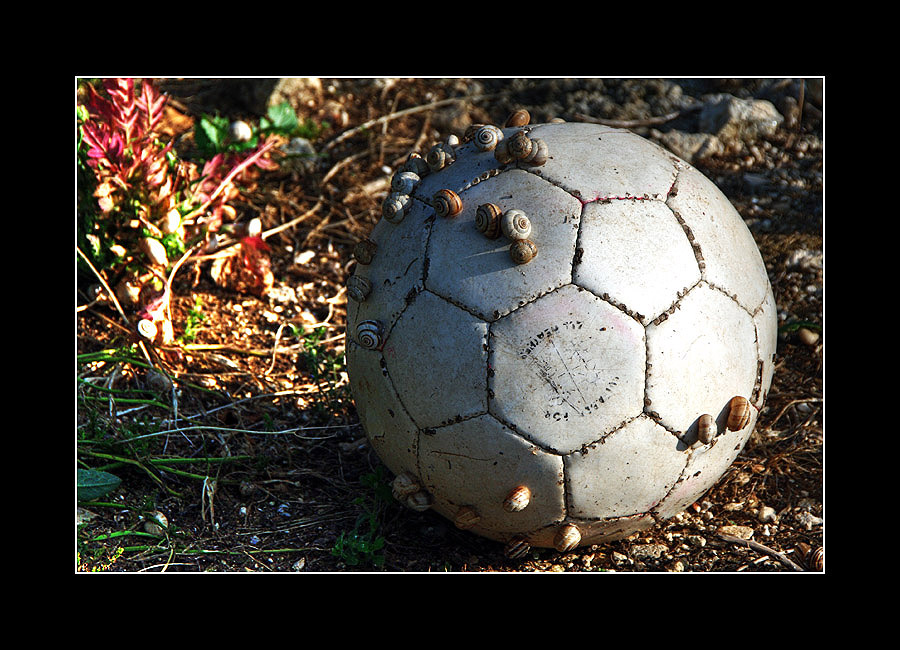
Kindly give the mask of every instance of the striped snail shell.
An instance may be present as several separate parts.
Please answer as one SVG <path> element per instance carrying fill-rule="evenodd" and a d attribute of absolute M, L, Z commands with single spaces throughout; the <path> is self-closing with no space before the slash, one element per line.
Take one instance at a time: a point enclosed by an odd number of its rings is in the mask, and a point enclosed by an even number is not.
<path fill-rule="evenodd" d="M 546 163 L 549 157 L 549 150 L 547 145 L 544 140 L 537 138 L 531 140 L 532 146 L 530 153 L 520 160 L 523 162 L 532 166 L 540 166 Z"/>
<path fill-rule="evenodd" d="M 433 205 L 437 214 L 442 217 L 452 217 L 458 214 L 462 209 L 462 202 L 460 198 L 454 191 L 447 189 L 441 189 L 433 195 Z"/>
<path fill-rule="evenodd" d="M 729 412 L 727 420 L 727 429 L 735 431 L 741 430 L 748 425 L 750 417 L 750 406 L 748 400 L 741 396 L 734 396 L 729 403 Z"/>
<path fill-rule="evenodd" d="M 479 129 L 487 125 L 480 123 L 475 123 L 468 126 L 465 130 L 463 137 L 463 142 L 468 142 L 472 140 Z"/>
<path fill-rule="evenodd" d="M 523 484 L 512 489 L 503 502 L 503 508 L 508 512 L 518 512 L 525 509 L 531 501 L 531 492 L 529 488 Z"/>
<path fill-rule="evenodd" d="M 430 172 L 431 170 L 425 159 L 418 152 L 411 152 L 403 167 L 403 171 L 408 171 L 414 173 L 420 177 L 424 176 Z"/>
<path fill-rule="evenodd" d="M 527 125 L 530 121 L 531 117 L 529 112 L 523 108 L 519 110 L 515 111 L 509 115 L 505 123 L 505 127 L 518 127 Z"/>
<path fill-rule="evenodd" d="M 393 496 L 399 500 L 402 500 L 406 497 L 420 490 L 420 486 L 414 477 L 404 472 L 402 472 L 395 477 L 391 484 Z"/>
<path fill-rule="evenodd" d="M 498 143 L 494 150 L 494 158 L 501 164 L 507 164 L 513 162 L 515 158 L 510 148 L 511 139 L 505 138 Z"/>
<path fill-rule="evenodd" d="M 509 541 L 504 548 L 504 554 L 511 559 L 518 559 L 524 557 L 530 551 L 531 547 L 527 540 L 524 536 L 518 535 L 509 540 Z"/>
<path fill-rule="evenodd" d="M 708 414 L 702 414 L 698 421 L 698 440 L 705 445 L 710 443 L 717 434 L 717 428 L 714 418 Z"/>
<path fill-rule="evenodd" d="M 377 245 L 372 239 L 363 239 L 356 244 L 354 248 L 354 257 L 358 263 L 366 265 L 371 263 L 374 258 L 375 253 L 377 249 Z"/>
<path fill-rule="evenodd" d="M 357 327 L 357 341 L 363 348 L 375 350 L 380 349 L 383 344 L 383 326 L 379 321 L 373 320 L 366 320 L 359 323 Z"/>
<path fill-rule="evenodd" d="M 531 155 L 533 147 L 533 141 L 528 136 L 524 130 L 517 131 L 510 139 L 508 146 L 509 153 L 515 160 L 521 160 Z"/>
<path fill-rule="evenodd" d="M 400 171 L 395 173 L 391 180 L 391 190 L 400 194 L 409 195 L 420 181 L 419 175 L 410 171 Z"/>
<path fill-rule="evenodd" d="M 508 239 L 513 240 L 527 239 L 530 235 L 532 230 L 530 221 L 526 214 L 521 210 L 515 209 L 510 209 L 503 213 L 500 219 L 500 226 L 503 233 Z"/>
<path fill-rule="evenodd" d="M 457 512 L 454 518 L 454 523 L 456 527 L 462 530 L 468 530 L 477 524 L 481 518 L 476 509 L 470 506 L 462 506 Z"/>
<path fill-rule="evenodd" d="M 438 143 L 430 149 L 426 156 L 426 161 L 431 171 L 435 172 L 440 170 L 452 163 L 455 159 L 455 153 L 452 147 L 445 143 Z"/>
<path fill-rule="evenodd" d="M 493 125 L 483 125 L 475 132 L 472 138 L 477 148 L 482 151 L 492 151 L 504 137 L 502 131 L 497 127 Z"/>
<path fill-rule="evenodd" d="M 511 258 L 515 263 L 520 265 L 529 263 L 537 254 L 537 247 L 531 240 L 525 239 L 519 239 L 512 242 L 509 250 Z"/>
<path fill-rule="evenodd" d="M 392 223 L 400 223 L 406 215 L 411 205 L 411 199 L 406 193 L 391 192 L 382 204 L 382 216 L 388 221 Z"/>
<path fill-rule="evenodd" d="M 500 222 L 501 208 L 495 204 L 487 203 L 478 206 L 475 217 L 475 226 L 480 232 L 490 239 L 496 239 L 500 233 Z"/>
<path fill-rule="evenodd" d="M 348 278 L 347 285 L 347 293 L 350 298 L 357 302 L 361 302 L 365 300 L 371 292 L 372 288 L 371 281 L 367 278 L 357 275 L 353 275 Z"/>
<path fill-rule="evenodd" d="M 561 527 L 554 537 L 554 547 L 560 552 L 565 552 L 570 551 L 576 547 L 581 541 L 582 536 L 577 526 L 570 523 Z"/>

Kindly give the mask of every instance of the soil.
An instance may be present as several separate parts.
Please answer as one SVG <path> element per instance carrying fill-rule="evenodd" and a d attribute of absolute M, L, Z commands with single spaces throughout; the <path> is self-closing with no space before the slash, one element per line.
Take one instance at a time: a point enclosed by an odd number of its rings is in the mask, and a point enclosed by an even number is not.
<path fill-rule="evenodd" d="M 132 407 L 113 403 L 89 410 L 79 391 L 77 427 L 106 429 L 111 449 L 127 431 L 144 430 L 149 436 L 123 446 L 132 457 L 235 458 L 234 462 L 169 465 L 161 472 L 144 463 L 116 467 L 122 485 L 101 504 L 79 504 L 76 571 L 297 572 L 780 572 L 822 570 L 815 558 L 823 546 L 823 137 L 822 106 L 814 85 L 749 79 L 652 80 L 460 79 L 323 79 L 289 95 L 300 116 L 330 124 L 312 143 L 319 155 L 314 166 L 265 172 L 232 203 L 238 222 L 260 217 L 276 282 L 265 298 L 222 288 L 210 280 L 210 261 L 187 263 L 175 278 L 172 307 L 176 336 L 182 335 L 194 309 L 204 316 L 192 342 L 154 350 L 154 361 L 177 378 L 174 392 L 163 386 L 156 394 L 161 406 Z M 357 418 L 342 369 L 328 375 L 324 361 L 342 358 L 346 303 L 344 283 L 352 267 L 352 246 L 375 225 L 388 178 L 407 156 L 478 122 L 501 124 L 514 109 L 528 108 L 535 123 L 555 118 L 626 121 L 631 130 L 661 142 L 674 130 L 695 130 L 689 110 L 668 121 L 649 119 L 672 113 L 711 93 L 770 98 L 789 117 L 773 132 L 728 142 L 722 149 L 690 161 L 718 185 L 744 217 L 761 250 L 775 293 L 781 329 L 774 382 L 752 438 L 722 479 L 681 515 L 625 540 L 564 553 L 538 548 L 519 561 L 506 558 L 501 545 L 459 530 L 434 513 L 409 511 L 384 493 L 390 477 L 368 445 Z M 157 85 L 168 94 L 167 128 L 181 157 L 195 156 L 190 130 L 203 113 L 258 120 L 275 80 L 160 79 Z M 124 345 L 135 339 L 108 303 L 99 302 L 77 312 L 77 347 L 79 354 Z M 142 366 L 121 365 L 118 386 L 153 389 L 159 376 Z M 153 511 L 163 512 L 169 525 L 164 534 L 150 537 L 144 524 Z M 88 278 L 79 278 L 78 304 L 88 304 Z M 106 464 L 79 451 L 79 460 L 91 468 Z M 361 545 L 381 536 L 381 548 Z"/>

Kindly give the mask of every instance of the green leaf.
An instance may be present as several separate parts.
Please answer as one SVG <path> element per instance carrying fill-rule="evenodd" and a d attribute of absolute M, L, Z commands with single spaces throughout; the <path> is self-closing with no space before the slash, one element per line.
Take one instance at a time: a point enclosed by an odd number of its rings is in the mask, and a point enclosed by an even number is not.
<path fill-rule="evenodd" d="M 203 154 L 208 156 L 212 156 L 224 150 L 224 146 L 228 131 L 228 120 L 222 117 L 215 117 L 203 115 L 199 121 L 195 124 L 194 135 L 195 143 Z"/>
<path fill-rule="evenodd" d="M 277 105 L 270 106 L 267 111 L 267 115 L 271 124 L 266 126 L 271 130 L 279 132 L 285 135 L 292 133 L 298 126 L 298 122 L 296 114 L 289 102 L 285 101 Z"/>
<path fill-rule="evenodd" d="M 109 473 L 97 470 L 83 469 L 77 469 L 77 495 L 79 501 L 89 501 L 94 500 L 110 492 L 118 487 L 121 482 L 121 479 Z"/>

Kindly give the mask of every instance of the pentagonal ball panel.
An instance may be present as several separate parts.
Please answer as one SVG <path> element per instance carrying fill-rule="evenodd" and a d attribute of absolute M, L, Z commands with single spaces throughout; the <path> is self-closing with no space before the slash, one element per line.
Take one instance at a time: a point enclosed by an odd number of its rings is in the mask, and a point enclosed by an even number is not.
<path fill-rule="evenodd" d="M 636 320 L 586 290 L 568 285 L 527 305 L 492 325 L 490 339 L 490 410 L 503 421 L 515 423 L 522 435 L 546 448 L 565 453 L 595 440 L 641 412 L 644 386 L 644 330 Z"/>
<path fill-rule="evenodd" d="M 383 349 L 387 372 L 409 414 L 420 428 L 434 427 L 487 411 L 487 382 L 486 371 L 487 323 L 428 291 L 424 291 L 413 298 L 390 332 Z"/>
<path fill-rule="evenodd" d="M 662 201 L 640 200 L 615 200 L 588 204 L 584 209 L 578 245 L 580 252 L 579 263 L 574 267 L 573 282 L 622 305 L 645 325 L 671 306 L 680 293 L 684 293 L 700 279 L 700 271 L 692 248 L 682 228 L 668 207 Z M 630 251 L 626 256 L 620 253 L 625 250 Z"/>
<path fill-rule="evenodd" d="M 736 395 L 751 399 L 756 384 L 758 365 L 756 330 L 750 315 L 732 299 L 721 292 L 701 283 L 685 296 L 666 319 L 647 327 L 648 372 L 647 387 L 648 409 L 657 414 L 664 425 L 675 431 L 686 432 L 702 414 L 710 414 L 722 425 L 727 417 L 728 402 Z"/>
<path fill-rule="evenodd" d="M 428 248 L 429 262 L 425 286 L 432 291 L 476 313 L 486 320 L 494 320 L 541 295 L 571 281 L 571 262 L 574 256 L 581 205 L 573 196 L 523 170 L 508 170 L 502 174 L 478 183 L 461 192 L 462 211 L 454 217 L 444 218 L 435 216 Z M 516 264 L 509 255 L 510 241 L 502 236 L 490 240 L 475 228 L 475 216 L 478 205 L 492 202 L 503 211 L 517 209 L 524 211 L 531 222 L 532 233 L 529 237 L 537 247 L 537 256 L 526 264 Z"/>
<path fill-rule="evenodd" d="M 545 452 L 516 435 L 490 415 L 484 415 L 433 430 L 421 436 L 419 447 L 419 464 L 425 488 L 435 496 L 434 508 L 453 521 L 462 507 L 473 506 L 480 520 L 471 530 L 494 539 L 506 539 L 511 534 L 535 529 L 550 522 L 562 519 L 565 513 L 563 482 L 563 461 L 559 456 Z M 503 506 L 511 491 L 521 487 L 527 488 L 529 496 L 521 509 L 511 511 Z"/>

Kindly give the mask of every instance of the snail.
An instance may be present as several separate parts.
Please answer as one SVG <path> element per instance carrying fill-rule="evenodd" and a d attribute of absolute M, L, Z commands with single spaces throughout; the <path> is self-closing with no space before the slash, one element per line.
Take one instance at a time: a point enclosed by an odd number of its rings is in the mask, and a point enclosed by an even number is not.
<path fill-rule="evenodd" d="M 474 134 L 472 138 L 477 148 L 482 151 L 492 151 L 504 137 L 502 132 L 498 127 L 491 125 L 483 125 Z"/>
<path fill-rule="evenodd" d="M 229 125 L 229 135 L 231 139 L 237 142 L 248 142 L 252 137 L 252 129 L 249 124 L 241 120 L 236 120 Z"/>
<path fill-rule="evenodd" d="M 508 512 L 518 512 L 527 507 L 531 499 L 531 491 L 527 486 L 521 485 L 516 487 L 508 494 L 503 503 L 503 508 Z"/>
<path fill-rule="evenodd" d="M 430 494 L 423 490 L 419 490 L 407 496 L 404 502 L 406 506 L 417 512 L 423 512 L 427 510 L 431 507 L 432 500 Z"/>
<path fill-rule="evenodd" d="M 366 320 L 359 323 L 357 327 L 357 339 L 359 344 L 366 349 L 379 350 L 383 344 L 383 326 L 379 321 L 373 320 Z"/>
<path fill-rule="evenodd" d="M 403 171 L 408 171 L 414 173 L 421 178 L 429 173 L 431 170 L 425 159 L 418 152 L 412 152 L 403 166 Z"/>
<path fill-rule="evenodd" d="M 458 214 L 462 209 L 462 202 L 459 196 L 451 190 L 447 189 L 441 189 L 433 195 L 433 206 L 438 215 L 442 217 L 452 217 Z"/>
<path fill-rule="evenodd" d="M 705 445 L 710 443 L 717 434 L 717 429 L 715 421 L 711 415 L 707 414 L 700 415 L 698 422 L 698 440 Z"/>
<path fill-rule="evenodd" d="M 746 427 L 750 419 L 750 406 L 748 400 L 741 396 L 734 396 L 729 403 L 729 412 L 727 420 L 727 428 L 733 431 L 737 431 Z"/>
<path fill-rule="evenodd" d="M 391 191 L 405 195 L 411 194 L 413 190 L 420 180 L 419 175 L 411 171 L 400 171 L 395 173 L 391 180 Z"/>
<path fill-rule="evenodd" d="M 475 217 L 475 226 L 480 232 L 490 239 L 496 239 L 500 233 L 500 222 L 501 208 L 495 204 L 489 203 L 477 206 Z"/>
<path fill-rule="evenodd" d="M 545 142 L 540 138 L 531 139 L 524 130 L 520 130 L 509 138 L 501 142 L 495 149 L 495 157 L 499 163 L 506 164 L 515 160 L 533 166 L 539 166 L 545 164 L 549 156 L 549 151 Z"/>
<path fill-rule="evenodd" d="M 400 223 L 406 215 L 410 207 L 411 203 L 410 197 L 406 193 L 392 192 L 385 198 L 382 204 L 382 216 L 388 221 L 392 223 Z"/>
<path fill-rule="evenodd" d="M 406 497 L 420 490 L 420 486 L 414 477 L 406 473 L 400 473 L 395 478 L 391 484 L 393 494 L 395 498 L 402 501 Z"/>
<path fill-rule="evenodd" d="M 452 147 L 445 143 L 438 143 L 430 149 L 426 156 L 426 161 L 431 171 L 435 172 L 440 170 L 452 163 L 455 159 L 455 153 Z"/>
<path fill-rule="evenodd" d="M 371 292 L 372 285 L 369 279 L 361 276 L 353 275 L 348 278 L 347 285 L 347 293 L 350 298 L 357 302 L 361 302 L 365 300 Z"/>
<path fill-rule="evenodd" d="M 530 221 L 527 216 L 523 211 L 516 209 L 510 209 L 503 213 L 500 219 L 500 224 L 501 230 L 506 237 L 511 240 L 519 240 L 528 238 L 532 230 Z"/>
<path fill-rule="evenodd" d="M 477 524 L 481 518 L 476 509 L 470 506 L 462 506 L 457 512 L 454 518 L 454 523 L 456 527 L 462 530 L 468 530 Z"/>
<path fill-rule="evenodd" d="M 158 331 L 154 321 L 147 319 L 143 319 L 138 322 L 137 329 L 138 333 L 144 338 L 152 342 L 156 338 Z"/>
<path fill-rule="evenodd" d="M 505 127 L 518 127 L 527 125 L 530 121 L 531 117 L 529 111 L 522 109 L 513 112 L 508 117 L 505 123 Z"/>
<path fill-rule="evenodd" d="M 513 240 L 509 250 L 512 260 L 517 264 L 528 264 L 537 254 L 537 246 L 530 240 L 524 239 Z"/>
<path fill-rule="evenodd" d="M 554 538 L 554 547 L 560 552 L 565 552 L 570 551 L 576 547 L 581 541 L 582 536 L 580 531 L 576 525 L 569 523 L 560 528 Z"/>
<path fill-rule="evenodd" d="M 471 141 L 479 130 L 487 125 L 480 123 L 475 123 L 468 126 L 465 130 L 463 137 L 463 141 L 467 142 Z"/>
<path fill-rule="evenodd" d="M 518 535 L 512 538 L 504 547 L 505 556 L 511 559 L 518 559 L 523 557 L 530 551 L 531 547 L 527 540 L 524 536 Z"/>
<path fill-rule="evenodd" d="M 363 239 L 355 245 L 353 254 L 358 263 L 366 265 L 371 264 L 377 249 L 377 244 L 370 239 Z"/>

